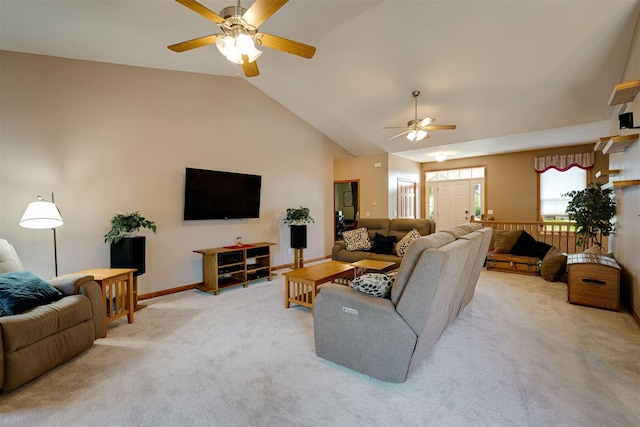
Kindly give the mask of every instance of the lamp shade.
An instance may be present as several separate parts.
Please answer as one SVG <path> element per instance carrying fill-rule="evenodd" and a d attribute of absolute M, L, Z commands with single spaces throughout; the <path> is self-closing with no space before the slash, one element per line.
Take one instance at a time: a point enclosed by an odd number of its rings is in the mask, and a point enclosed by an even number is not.
<path fill-rule="evenodd" d="M 54 203 L 43 200 L 39 195 L 38 200 L 30 203 L 27 207 L 19 223 L 19 225 L 25 228 L 38 229 L 56 228 L 64 224 L 57 206 Z"/>

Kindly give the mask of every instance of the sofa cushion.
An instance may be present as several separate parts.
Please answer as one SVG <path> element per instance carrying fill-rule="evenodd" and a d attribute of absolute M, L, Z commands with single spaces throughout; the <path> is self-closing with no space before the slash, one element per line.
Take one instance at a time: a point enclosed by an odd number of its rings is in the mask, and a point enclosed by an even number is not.
<path fill-rule="evenodd" d="M 390 221 L 388 233 L 383 233 L 385 234 L 396 237 L 396 241 L 400 241 L 407 233 L 413 229 L 416 229 L 420 235 L 427 235 L 433 233 L 435 228 L 433 221 L 426 219 L 395 218 L 394 218 Z"/>
<path fill-rule="evenodd" d="M 13 352 L 61 331 L 92 319 L 93 312 L 90 300 L 82 295 L 72 295 L 47 305 L 43 305 L 21 314 L 0 318 L 3 344 L 5 355 Z"/>
<path fill-rule="evenodd" d="M 17 271 L 0 274 L 0 303 L 7 314 L 12 315 L 16 315 L 41 305 L 49 304 L 62 298 L 63 294 L 52 286 L 32 273 L 25 271 Z"/>
<path fill-rule="evenodd" d="M 22 264 L 14 248 L 8 241 L 4 239 L 0 239 L 0 274 L 15 271 L 19 271 L 24 269 Z"/>
<path fill-rule="evenodd" d="M 555 247 L 552 247 L 543 258 L 540 269 L 540 275 L 547 281 L 557 281 L 561 279 L 566 270 L 567 260 L 567 256 L 559 249 Z"/>
<path fill-rule="evenodd" d="M 359 229 L 343 232 L 343 238 L 345 242 L 347 252 L 348 251 L 355 251 L 359 250 L 368 251 L 371 247 L 371 242 L 366 228 L 359 228 Z"/>
<path fill-rule="evenodd" d="M 493 244 L 493 253 L 503 253 L 507 254 L 512 252 L 511 251 L 520 236 L 523 232 L 523 230 L 515 230 L 511 231 L 499 230 L 495 230 L 493 234 L 494 243 Z"/>
<path fill-rule="evenodd" d="M 403 257 L 407 249 L 411 243 L 421 237 L 420 233 L 414 228 L 410 231 L 397 243 L 396 248 L 396 252 L 398 256 Z"/>
<path fill-rule="evenodd" d="M 360 276 L 359 276 L 350 282 L 350 287 L 364 293 L 377 297 L 387 298 L 389 297 L 391 288 L 395 279 L 395 275 L 391 276 L 380 273 L 366 273 Z"/>
<path fill-rule="evenodd" d="M 371 246 L 370 252 L 381 254 L 393 254 L 394 244 L 396 239 L 395 236 L 385 236 L 381 234 L 376 232 L 374 240 Z"/>
<path fill-rule="evenodd" d="M 389 225 L 391 220 L 387 218 L 374 218 L 369 217 L 365 218 L 360 218 L 358 222 L 359 228 L 363 228 L 367 229 L 369 236 L 370 240 L 373 240 L 376 232 L 386 236 L 389 235 Z"/>

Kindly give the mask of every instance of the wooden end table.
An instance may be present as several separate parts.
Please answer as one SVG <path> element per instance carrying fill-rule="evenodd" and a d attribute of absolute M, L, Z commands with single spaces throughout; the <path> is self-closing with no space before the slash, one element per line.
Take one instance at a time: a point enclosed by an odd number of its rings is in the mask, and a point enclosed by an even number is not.
<path fill-rule="evenodd" d="M 70 274 L 91 275 L 100 286 L 102 291 L 102 301 L 104 309 L 105 321 L 105 329 L 103 337 L 106 337 L 106 326 L 110 323 L 126 315 L 129 323 L 134 323 L 134 315 L 137 297 L 137 282 L 136 277 L 133 273 L 138 270 L 131 268 L 95 268 L 78 271 Z"/>
<path fill-rule="evenodd" d="M 391 266 L 395 264 L 395 262 L 376 260 L 365 259 L 351 263 L 352 266 L 356 268 L 356 276 L 363 274 L 368 270 L 378 271 L 382 271 Z M 359 270 L 360 274 L 357 274 Z"/>
<path fill-rule="evenodd" d="M 355 268 L 348 263 L 336 261 L 330 261 L 325 263 L 297 269 L 282 274 L 285 276 L 285 308 L 289 308 L 291 303 L 293 303 L 310 308 L 313 312 L 314 299 L 318 292 L 318 285 L 347 277 L 354 277 Z"/>

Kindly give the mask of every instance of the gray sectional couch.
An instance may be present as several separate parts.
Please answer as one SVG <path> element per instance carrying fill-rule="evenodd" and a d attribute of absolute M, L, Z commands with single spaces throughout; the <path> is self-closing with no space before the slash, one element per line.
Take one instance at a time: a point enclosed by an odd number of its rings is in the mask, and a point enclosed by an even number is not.
<path fill-rule="evenodd" d="M 389 299 L 372 296 L 339 284 L 325 284 L 316 299 L 314 306 L 314 329 L 316 353 L 320 357 L 386 382 L 404 382 L 407 376 L 426 356 L 446 328 L 473 297 L 475 288 L 491 239 L 492 229 L 478 224 L 466 224 L 419 238 L 410 244 L 398 271 Z"/>
<path fill-rule="evenodd" d="M 358 223 L 358 228 L 367 228 L 370 240 L 373 241 L 376 233 L 386 236 L 395 236 L 396 243 L 401 240 L 406 234 L 414 228 L 422 235 L 427 235 L 435 232 L 435 222 L 427 219 L 399 219 L 377 218 L 362 218 Z M 348 262 L 354 262 L 366 259 L 388 261 L 396 263 L 390 269 L 399 268 L 402 258 L 394 254 L 382 254 L 364 251 L 347 251 L 344 240 L 335 241 L 332 251 L 332 259 L 337 261 Z"/>

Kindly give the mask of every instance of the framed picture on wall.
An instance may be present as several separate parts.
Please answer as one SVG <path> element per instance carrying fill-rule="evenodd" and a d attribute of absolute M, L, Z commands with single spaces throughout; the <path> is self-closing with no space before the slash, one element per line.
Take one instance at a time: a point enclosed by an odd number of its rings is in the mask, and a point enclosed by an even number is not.
<path fill-rule="evenodd" d="M 353 207 L 353 196 L 351 191 L 344 191 L 343 194 L 343 206 L 346 207 Z"/>

